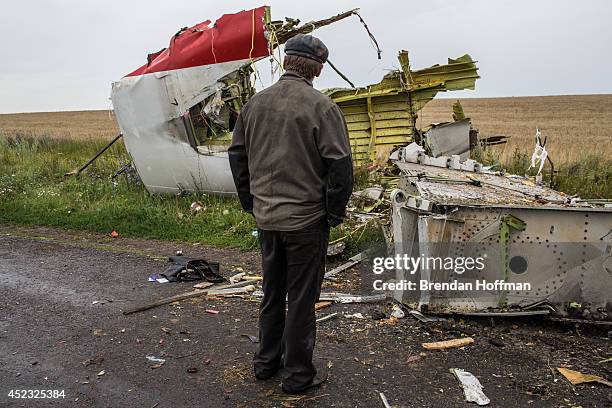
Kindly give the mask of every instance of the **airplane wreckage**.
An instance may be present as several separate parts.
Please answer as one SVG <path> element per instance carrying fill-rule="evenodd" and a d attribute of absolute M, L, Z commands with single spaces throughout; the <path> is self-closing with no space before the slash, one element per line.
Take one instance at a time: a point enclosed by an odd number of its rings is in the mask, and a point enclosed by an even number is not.
<path fill-rule="evenodd" d="M 478 76 L 476 62 L 467 55 L 427 68 L 413 71 L 406 51 L 399 52 L 399 69 L 387 73 L 379 83 L 357 88 L 329 63 L 352 87 L 323 90 L 341 107 L 347 123 L 355 167 L 390 162 L 399 168 L 399 183 L 390 196 L 395 257 L 485 257 L 486 269 L 458 274 L 422 266 L 412 272 L 396 268 L 396 282 L 427 281 L 434 285 L 418 290 L 396 289 L 395 299 L 424 311 L 490 315 L 549 314 L 612 321 L 612 209 L 605 203 L 581 200 L 532 182 L 528 178 L 497 173 L 470 159 L 470 149 L 483 141 L 460 111 L 453 122 L 433 125 L 424 132 L 416 127 L 417 113 L 440 92 L 474 88 Z M 273 21 L 268 6 L 223 16 L 214 23 L 207 21 L 181 30 L 172 37 L 167 48 L 148 56 L 147 63 L 113 84 L 111 98 L 124 143 L 143 184 L 151 194 L 197 192 L 235 194 L 227 153 L 232 129 L 241 108 L 256 92 L 253 82 L 254 63 L 267 57 L 277 61 L 273 52 L 290 37 L 357 15 L 377 48 L 378 44 L 356 10 L 300 25 L 298 20 Z M 472 287 L 480 281 L 529 283 L 515 290 L 495 288 L 482 290 L 437 290 L 438 286 L 454 281 Z M 494 137 L 489 144 L 502 143 L 504 137 Z"/>

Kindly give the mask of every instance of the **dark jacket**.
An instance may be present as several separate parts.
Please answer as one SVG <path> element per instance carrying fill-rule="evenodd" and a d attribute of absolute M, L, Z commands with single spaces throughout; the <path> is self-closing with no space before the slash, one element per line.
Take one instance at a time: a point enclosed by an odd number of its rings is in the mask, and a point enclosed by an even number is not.
<path fill-rule="evenodd" d="M 291 231 L 301 229 L 325 217 L 332 226 L 341 223 L 345 215 L 345 208 L 352 191 L 353 179 L 351 153 L 346 124 L 340 108 L 328 97 L 313 88 L 311 82 L 292 72 L 286 72 L 277 83 L 258 93 L 242 108 L 233 131 L 232 145 L 229 149 L 229 160 L 235 183 L 242 206 L 247 211 L 253 213 L 259 227 L 266 230 Z"/>

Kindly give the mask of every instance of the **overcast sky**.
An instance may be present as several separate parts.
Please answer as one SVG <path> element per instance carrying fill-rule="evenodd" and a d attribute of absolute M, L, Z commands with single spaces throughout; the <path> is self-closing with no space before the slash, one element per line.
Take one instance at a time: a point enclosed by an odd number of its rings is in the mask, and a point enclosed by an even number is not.
<path fill-rule="evenodd" d="M 326 17 L 357 6 L 384 51 L 379 62 L 367 36 L 357 18 L 353 17 L 315 32 L 330 48 L 330 58 L 357 86 L 378 82 L 386 70 L 397 67 L 397 50 L 409 49 L 412 68 L 422 68 L 468 53 L 479 62 L 481 79 L 476 83 L 477 90 L 445 94 L 449 97 L 478 97 L 601 93 L 612 93 L 611 69 L 612 65 L 612 2 L 604 0 L 567 1 L 563 0 L 403 0 L 356 0 L 262 1 L 116 0 L 95 1 L 73 0 L 9 0 L 4 2 L 0 14 L 0 112 L 77 110 L 110 108 L 110 84 L 146 62 L 146 54 L 167 46 L 170 37 L 180 28 L 208 19 L 214 21 L 221 15 L 264 4 L 272 5 L 272 18 L 299 17 L 303 22 Z M 319 88 L 344 85 L 341 79 L 328 68 L 315 85 Z M 265 62 L 261 70 L 270 70 Z"/>

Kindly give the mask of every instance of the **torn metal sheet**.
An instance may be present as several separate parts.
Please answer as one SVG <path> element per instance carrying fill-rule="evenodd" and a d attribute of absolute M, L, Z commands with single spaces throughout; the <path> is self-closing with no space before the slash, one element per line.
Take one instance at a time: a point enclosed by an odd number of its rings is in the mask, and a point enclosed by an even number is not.
<path fill-rule="evenodd" d="M 395 298 L 422 310 L 439 313 L 454 312 L 468 314 L 483 312 L 491 313 L 518 312 L 530 310 L 529 314 L 549 312 L 535 311 L 532 306 L 553 306 L 552 315 L 575 316 L 576 312 L 567 306 L 573 302 L 582 305 L 578 312 L 595 320 L 612 319 L 612 209 L 578 200 L 552 189 L 537 185 L 523 177 L 501 175 L 483 171 L 468 171 L 411 162 L 419 152 L 400 153 L 396 164 L 403 172 L 398 189 L 391 194 L 393 209 L 392 217 L 396 256 L 443 258 L 483 258 L 485 269 L 458 272 L 424 264 L 414 271 L 396 269 L 397 281 L 428 282 L 433 285 L 413 290 L 396 290 Z M 488 287 L 478 287 L 479 282 L 496 283 Z"/>
<path fill-rule="evenodd" d="M 179 32 L 171 38 L 168 47 L 158 53 L 149 55 L 147 63 L 113 84 L 111 95 L 114 109 L 127 149 L 146 188 L 153 193 L 180 193 L 186 191 L 202 190 L 220 193 L 229 193 L 235 191 L 225 151 L 210 146 L 204 153 L 198 149 L 191 110 L 211 96 L 230 94 L 235 87 L 240 93 L 253 91 L 250 83 L 241 85 L 232 77 L 241 70 L 250 70 L 249 66 L 254 60 L 269 55 L 266 22 L 268 10 L 265 6 L 251 10 L 225 15 L 212 24 L 209 20 Z"/>
<path fill-rule="evenodd" d="M 352 257 L 345 263 L 325 273 L 324 278 L 327 279 L 335 277 L 339 273 L 347 269 L 352 267 L 367 258 L 367 250 Z"/>
<path fill-rule="evenodd" d="M 461 369 L 457 368 L 453 368 L 449 371 L 454 374 L 461 384 L 464 391 L 465 399 L 468 402 L 474 402 L 478 405 L 482 406 L 490 404 L 490 400 L 483 392 L 483 387 L 477 378 L 471 373 Z"/>
<path fill-rule="evenodd" d="M 458 121 L 445 123 L 437 125 L 433 125 L 429 130 L 424 133 L 424 142 L 429 148 L 433 157 L 459 155 L 461 160 L 469 159 L 470 153 L 470 139 L 471 123 L 469 119 L 463 119 Z"/>
<path fill-rule="evenodd" d="M 300 25 L 298 20 L 272 21 L 269 6 L 224 15 L 214 23 L 209 20 L 181 30 L 171 38 L 166 48 L 148 55 L 146 63 L 112 85 L 111 98 L 118 123 L 124 138 L 124 142 L 143 183 L 150 193 L 180 193 L 202 191 L 223 194 L 234 194 L 235 190 L 227 155 L 234 124 L 242 107 L 256 93 L 253 84 L 254 62 L 270 56 L 278 46 L 299 33 L 309 33 L 318 28 L 357 14 L 357 10 L 351 10 L 329 18 Z M 439 92 L 458 89 L 473 89 L 477 76 L 475 63 L 466 55 L 455 60 L 449 59 L 448 64 L 412 71 L 409 65 L 407 51 L 400 52 L 401 70 L 390 72 L 379 84 L 353 89 L 335 89 L 326 91 L 342 108 L 347 119 L 351 141 L 355 152 L 355 163 L 359 165 L 380 156 L 385 163 L 392 148 L 410 142 L 417 132 L 415 125 L 418 111 Z M 359 16 L 371 39 L 373 35 Z"/>
<path fill-rule="evenodd" d="M 147 63 L 113 84 L 111 94 L 114 110 L 126 147 L 147 190 L 152 193 L 176 193 L 204 191 L 222 194 L 236 193 L 228 161 L 227 150 L 231 140 L 231 131 L 241 108 L 256 92 L 252 83 L 253 63 L 268 56 L 281 44 L 294 36 L 335 22 L 355 14 L 356 9 L 325 19 L 298 26 L 299 20 L 271 21 L 269 6 L 265 6 L 232 14 L 226 14 L 213 23 L 209 20 L 181 30 L 171 38 L 168 46 L 159 52 L 148 55 Z"/>
<path fill-rule="evenodd" d="M 411 70 L 407 51 L 400 51 L 399 56 L 401 70 L 390 71 L 381 82 L 364 87 L 349 89 L 331 89 L 324 91 L 341 107 L 347 122 L 355 165 L 362 165 L 376 160 L 378 156 L 385 156 L 396 147 L 403 146 L 413 141 L 418 132 L 416 124 L 418 112 L 440 92 L 475 88 L 475 83 L 478 78 L 476 62 L 467 54 L 456 59 L 448 59 L 448 63 L 419 70 Z"/>

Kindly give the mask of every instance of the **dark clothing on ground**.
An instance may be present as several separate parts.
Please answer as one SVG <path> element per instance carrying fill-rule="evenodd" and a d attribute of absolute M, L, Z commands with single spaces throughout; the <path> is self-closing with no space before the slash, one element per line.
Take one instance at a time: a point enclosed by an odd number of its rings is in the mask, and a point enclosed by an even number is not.
<path fill-rule="evenodd" d="M 329 227 L 342 222 L 353 185 L 352 162 L 347 128 L 341 110 L 332 100 L 313 88 L 311 82 L 292 72 L 286 72 L 276 84 L 256 94 L 242 109 L 233 131 L 233 138 L 229 153 L 230 164 L 241 204 L 246 211 L 253 213 L 258 224 L 262 255 L 264 296 L 260 308 L 260 346 L 254 357 L 254 367 L 257 378 L 269 378 L 277 369 L 284 367 L 283 387 L 290 392 L 300 390 L 311 383 L 316 373 L 312 360 L 316 331 L 314 306 L 319 296 L 324 273 Z M 285 298 L 288 302 L 288 310 L 285 315 Z"/>
<path fill-rule="evenodd" d="M 260 306 L 259 335 L 259 348 L 254 358 L 255 373 L 273 372 L 280 367 L 284 367 L 283 387 L 289 390 L 298 390 L 313 379 L 316 372 L 312 359 L 316 336 L 316 322 L 314 306 L 319 297 L 325 269 L 325 261 L 329 230 L 325 219 L 301 230 L 288 232 L 259 230 L 259 237 L 262 253 L 264 298 Z M 285 301 L 288 297 L 287 314 L 285 318 Z"/>
<path fill-rule="evenodd" d="M 345 207 L 352 191 L 353 179 L 351 153 L 345 120 L 340 109 L 331 99 L 312 87 L 313 83 L 288 70 L 277 83 L 258 93 L 242 108 L 234 129 L 232 144 L 229 150 L 229 160 L 240 200 L 245 210 L 253 213 L 259 227 L 265 230 L 286 231 L 298 230 L 326 216 L 332 226 L 340 223 L 345 215 Z"/>

